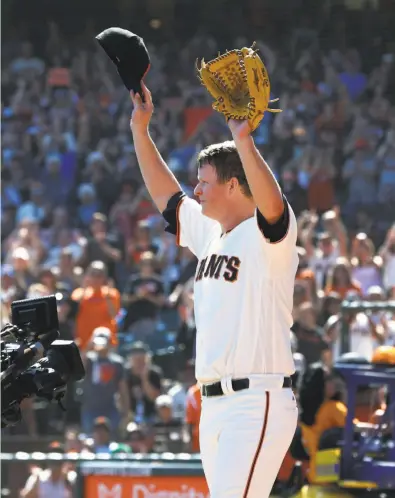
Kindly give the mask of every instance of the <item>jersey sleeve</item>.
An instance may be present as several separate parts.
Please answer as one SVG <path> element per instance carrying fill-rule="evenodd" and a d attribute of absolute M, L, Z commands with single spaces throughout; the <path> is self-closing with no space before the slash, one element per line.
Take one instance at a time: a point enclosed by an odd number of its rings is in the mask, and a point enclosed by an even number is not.
<path fill-rule="evenodd" d="M 166 209 L 163 212 L 163 217 L 168 224 L 164 230 L 176 236 L 177 244 L 183 247 L 187 247 L 198 257 L 203 250 L 205 245 L 209 239 L 211 233 L 218 224 L 213 220 L 203 215 L 201 211 L 201 207 L 198 202 L 190 198 L 183 192 L 178 192 L 169 199 Z"/>

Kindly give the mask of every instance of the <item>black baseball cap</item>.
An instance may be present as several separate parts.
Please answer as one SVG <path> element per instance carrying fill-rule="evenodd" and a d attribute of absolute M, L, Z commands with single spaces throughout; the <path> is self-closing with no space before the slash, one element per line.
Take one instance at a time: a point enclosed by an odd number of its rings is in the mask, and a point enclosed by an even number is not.
<path fill-rule="evenodd" d="M 139 92 L 142 96 L 142 91 L 140 83 L 150 68 L 150 58 L 143 39 L 139 36 L 127 30 L 117 27 L 113 27 L 105 30 L 96 36 L 96 39 L 116 66 L 119 74 L 126 88 L 130 91 Z"/>

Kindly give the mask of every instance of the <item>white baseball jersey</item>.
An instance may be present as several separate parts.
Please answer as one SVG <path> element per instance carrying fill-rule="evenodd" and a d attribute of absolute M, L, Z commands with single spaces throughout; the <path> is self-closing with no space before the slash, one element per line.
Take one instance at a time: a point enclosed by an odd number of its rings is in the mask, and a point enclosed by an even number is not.
<path fill-rule="evenodd" d="M 293 322 L 292 315 L 294 282 L 298 261 L 296 248 L 297 226 L 295 216 L 290 207 L 288 230 L 284 238 L 277 243 L 269 243 L 259 228 L 257 214 L 241 223 L 228 233 L 222 235 L 220 224 L 202 214 L 200 204 L 184 196 L 177 204 L 177 242 L 184 247 L 189 247 L 199 260 L 195 277 L 194 296 L 197 334 L 196 353 L 196 378 L 201 383 L 214 381 L 225 377 L 240 378 L 253 374 L 282 374 L 288 376 L 295 372 L 290 340 L 290 328 Z"/>

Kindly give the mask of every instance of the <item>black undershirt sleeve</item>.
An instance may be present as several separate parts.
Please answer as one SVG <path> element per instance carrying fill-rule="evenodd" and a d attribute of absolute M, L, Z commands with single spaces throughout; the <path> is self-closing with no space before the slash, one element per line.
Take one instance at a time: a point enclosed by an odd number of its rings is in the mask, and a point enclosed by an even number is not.
<path fill-rule="evenodd" d="M 257 217 L 258 225 L 264 237 L 271 243 L 277 243 L 284 239 L 288 232 L 290 220 L 289 206 L 287 200 L 283 194 L 284 207 L 284 211 L 281 217 L 276 223 L 272 224 L 268 223 L 264 216 L 257 209 Z"/>
<path fill-rule="evenodd" d="M 162 215 L 166 222 L 168 223 L 165 228 L 165 231 L 174 235 L 177 235 L 177 227 L 178 223 L 177 214 L 177 210 L 180 203 L 186 195 L 184 192 L 181 191 L 174 194 L 169 200 L 167 204 L 166 208 L 163 212 Z"/>

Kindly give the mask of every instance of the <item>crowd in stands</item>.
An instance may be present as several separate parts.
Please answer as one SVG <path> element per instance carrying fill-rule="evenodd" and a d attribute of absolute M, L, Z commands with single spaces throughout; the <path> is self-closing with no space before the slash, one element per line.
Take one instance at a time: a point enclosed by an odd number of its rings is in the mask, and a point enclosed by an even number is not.
<path fill-rule="evenodd" d="M 132 103 L 113 66 L 93 39 L 96 33 L 88 28 L 77 44 L 68 41 L 55 22 L 51 22 L 45 49 L 38 52 L 29 40 L 11 39 L 3 44 L 2 101 L 1 297 L 2 323 L 9 321 L 11 301 L 53 294 L 57 295 L 61 338 L 75 340 L 81 349 L 87 373 L 84 381 L 69 388 L 67 418 L 59 417 L 58 410 L 28 399 L 24 405 L 24 426 L 11 429 L 13 434 L 24 429 L 31 436 L 50 435 L 63 440 L 68 451 L 109 452 L 198 451 L 199 392 L 194 376 L 194 351 L 193 282 L 197 262 L 188 249 L 177 247 L 175 238 L 164 231 L 165 224 L 153 206 L 139 172 L 129 126 Z M 256 143 L 273 170 L 298 218 L 300 263 L 294 290 L 294 325 L 291 333 L 298 372 L 319 360 L 330 366 L 342 352 L 339 322 L 342 300 L 395 300 L 395 48 L 383 43 L 374 49 L 345 44 L 331 47 L 321 41 L 321 33 L 312 28 L 292 31 L 287 51 L 267 44 L 263 33 L 257 43 L 270 73 L 273 94 L 284 111 L 275 117 L 268 113 L 254 135 Z M 208 60 L 229 46 L 200 29 L 175 51 L 172 43 L 148 43 L 152 66 L 145 81 L 153 94 L 156 107 L 151 132 L 160 151 L 190 196 L 196 179 L 196 155 L 203 146 L 230 138 L 224 118 L 211 110 L 211 100 L 195 76 L 194 65 L 196 57 Z M 349 315 L 350 350 L 369 360 L 379 345 L 395 345 L 395 315 L 389 312 L 361 313 Z M 253 40 L 234 36 L 232 48 L 250 44 Z"/>

